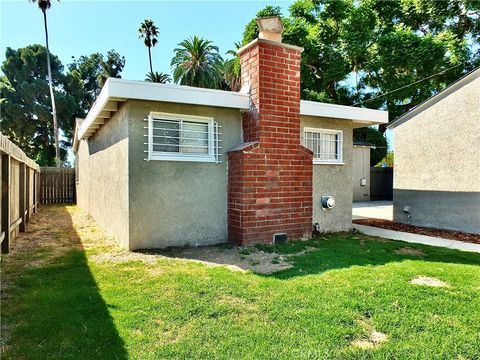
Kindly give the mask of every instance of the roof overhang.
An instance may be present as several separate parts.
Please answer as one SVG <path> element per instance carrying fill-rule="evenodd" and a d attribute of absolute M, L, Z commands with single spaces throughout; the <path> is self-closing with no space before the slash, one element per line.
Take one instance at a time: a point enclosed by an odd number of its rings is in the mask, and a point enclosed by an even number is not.
<path fill-rule="evenodd" d="M 385 111 L 363 108 L 349 106 L 307 101 L 302 100 L 300 106 L 300 111 L 301 115 L 310 116 L 315 116 L 338 119 L 341 119 L 353 121 L 354 127 L 363 127 L 373 125 L 388 124 L 388 112 Z"/>
<path fill-rule="evenodd" d="M 236 92 L 200 88 L 178 85 L 164 84 L 142 81 L 132 81 L 113 78 L 109 78 L 106 82 L 95 102 L 86 117 L 78 132 L 78 139 L 89 138 L 97 129 L 117 111 L 120 103 L 130 99 L 137 100 L 169 102 L 209 106 L 214 106 L 226 108 L 249 109 L 249 95 Z"/>
<path fill-rule="evenodd" d="M 121 103 L 131 99 L 136 100 L 168 102 L 219 107 L 246 110 L 250 109 L 250 98 L 248 93 L 208 89 L 180 85 L 162 84 L 143 81 L 133 81 L 114 78 L 109 78 L 106 82 L 95 102 L 84 120 L 76 130 L 76 139 L 80 140 L 91 137 L 118 109 Z M 388 123 L 388 112 L 376 110 L 302 100 L 300 104 L 300 115 L 321 117 L 353 121 L 354 127 L 361 127 Z"/>
<path fill-rule="evenodd" d="M 440 92 L 424 101 L 406 113 L 397 118 L 388 125 L 388 129 L 393 129 L 400 125 L 401 125 L 430 107 L 448 96 L 467 84 L 480 77 L 480 67 L 476 68 L 448 86 Z"/>

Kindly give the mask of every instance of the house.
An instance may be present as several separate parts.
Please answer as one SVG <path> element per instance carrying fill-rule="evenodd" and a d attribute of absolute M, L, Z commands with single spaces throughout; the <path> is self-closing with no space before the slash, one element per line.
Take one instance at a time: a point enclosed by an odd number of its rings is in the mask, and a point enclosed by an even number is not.
<path fill-rule="evenodd" d="M 394 209 L 393 217 L 395 222 L 435 228 L 455 230 L 473 233 L 480 233 L 480 68 L 478 68 L 419 105 L 390 124 L 388 128 L 393 129 L 395 152 L 394 187 L 393 195 Z"/>
<path fill-rule="evenodd" d="M 258 20 L 262 30 L 256 39 L 237 51 L 241 59 L 242 91 L 233 92 L 109 78 L 83 123 L 77 127 L 75 149 L 78 162 L 78 203 L 101 225 L 115 236 L 123 247 L 130 249 L 213 244 L 229 241 L 241 245 L 311 237 L 313 225 L 325 232 L 350 230 L 351 226 L 352 180 L 352 128 L 387 122 L 387 112 L 300 100 L 300 64 L 302 48 L 281 42 L 281 23 L 278 17 Z"/>
<path fill-rule="evenodd" d="M 370 155 L 371 149 L 374 145 L 366 142 L 358 141 L 354 141 L 353 146 L 353 169 L 352 173 L 353 177 L 353 202 L 370 201 Z"/>

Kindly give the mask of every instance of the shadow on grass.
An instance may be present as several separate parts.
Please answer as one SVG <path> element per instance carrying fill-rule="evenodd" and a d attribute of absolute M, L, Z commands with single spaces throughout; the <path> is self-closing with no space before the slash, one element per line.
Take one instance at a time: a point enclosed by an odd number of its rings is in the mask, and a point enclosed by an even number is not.
<path fill-rule="evenodd" d="M 336 269 L 349 268 L 353 266 L 376 266 L 394 262 L 401 262 L 405 260 L 419 260 L 431 262 L 468 264 L 480 265 L 480 254 L 410 243 L 371 237 L 356 233 L 340 233 L 326 235 L 306 241 L 292 241 L 279 245 L 257 245 L 253 247 L 237 248 L 231 245 L 225 244 L 195 248 L 188 248 L 182 247 L 176 248 L 139 250 L 140 253 L 158 254 L 175 259 L 191 259 L 200 260 L 216 264 L 232 265 L 244 269 L 250 269 L 262 276 L 286 279 L 294 277 L 320 273 Z M 261 264 L 252 265 L 254 261 L 263 261 L 276 262 L 280 256 L 293 266 L 287 268 L 279 266 L 272 272 L 266 273 L 256 270 Z M 258 256 L 258 252 L 263 252 L 276 256 Z"/>
<path fill-rule="evenodd" d="M 2 333 L 4 352 L 1 358 L 56 359 L 128 359 L 127 352 L 110 315 L 108 306 L 102 298 L 94 278 L 89 269 L 85 252 L 67 209 L 61 206 L 41 207 L 40 212 L 34 216 L 27 232 L 16 239 L 12 253 L 3 257 L 2 276 L 5 283 L 2 289 L 2 321 L 5 329 Z"/>
<path fill-rule="evenodd" d="M 264 251 L 272 251 L 285 255 L 292 254 L 290 261 L 295 265 L 291 268 L 270 274 L 264 276 L 284 279 L 313 274 L 318 274 L 329 270 L 347 268 L 354 266 L 378 266 L 393 262 L 401 262 L 405 260 L 420 260 L 430 262 L 467 264 L 472 265 L 480 265 L 480 254 L 418 244 L 415 244 L 372 237 L 361 234 L 331 234 L 319 239 L 313 239 L 306 241 L 291 242 L 277 246 L 270 245 L 256 246 Z M 407 254 L 401 251 L 407 250 Z M 409 255 L 408 251 L 413 251 Z"/>

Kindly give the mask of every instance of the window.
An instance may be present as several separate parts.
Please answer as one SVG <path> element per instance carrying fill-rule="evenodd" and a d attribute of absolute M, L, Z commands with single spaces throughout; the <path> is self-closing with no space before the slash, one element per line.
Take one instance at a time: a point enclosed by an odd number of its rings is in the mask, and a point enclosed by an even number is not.
<path fill-rule="evenodd" d="M 309 128 L 304 128 L 304 146 L 313 151 L 313 164 L 343 164 L 343 131 Z"/>
<path fill-rule="evenodd" d="M 196 116 L 161 113 L 150 113 L 148 120 L 147 146 L 148 160 L 196 161 L 205 162 L 219 162 L 219 126 L 212 118 Z"/>

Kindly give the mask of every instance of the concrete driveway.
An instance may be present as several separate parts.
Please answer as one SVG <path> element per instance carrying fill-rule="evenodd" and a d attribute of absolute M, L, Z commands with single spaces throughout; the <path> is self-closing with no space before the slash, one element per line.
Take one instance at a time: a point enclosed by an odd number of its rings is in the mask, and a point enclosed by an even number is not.
<path fill-rule="evenodd" d="M 392 201 L 370 201 L 368 202 L 354 202 L 352 208 L 352 218 L 355 219 L 373 218 L 389 220 L 393 220 L 393 206 Z"/>

